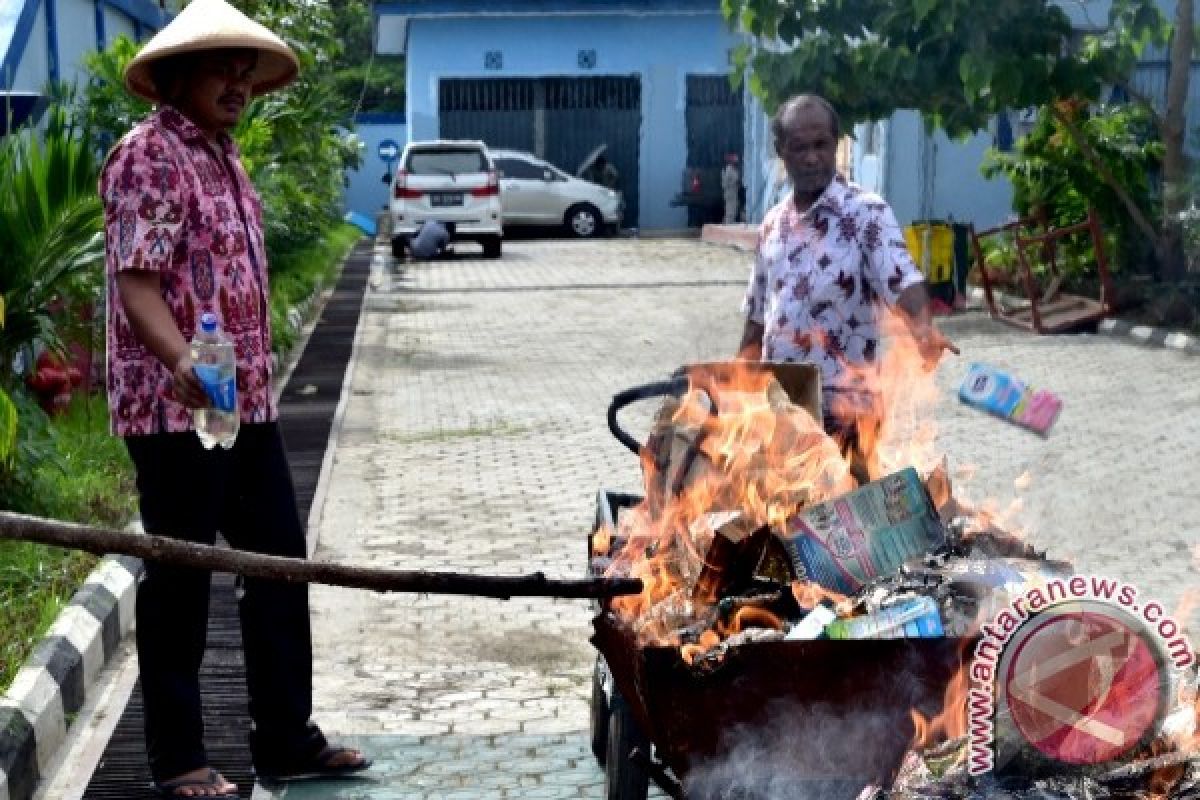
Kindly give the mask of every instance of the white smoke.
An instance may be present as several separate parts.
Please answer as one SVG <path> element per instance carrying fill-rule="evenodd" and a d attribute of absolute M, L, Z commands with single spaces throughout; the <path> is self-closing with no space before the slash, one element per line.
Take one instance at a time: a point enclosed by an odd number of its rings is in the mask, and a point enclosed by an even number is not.
<path fill-rule="evenodd" d="M 897 711 L 817 705 L 803 708 L 783 702 L 769 706 L 767 723 L 731 729 L 723 739 L 722 755 L 690 768 L 684 785 L 689 799 L 702 800 L 854 800 L 866 786 L 886 784 L 897 763 L 897 747 L 902 755 L 910 730 L 897 725 Z"/>

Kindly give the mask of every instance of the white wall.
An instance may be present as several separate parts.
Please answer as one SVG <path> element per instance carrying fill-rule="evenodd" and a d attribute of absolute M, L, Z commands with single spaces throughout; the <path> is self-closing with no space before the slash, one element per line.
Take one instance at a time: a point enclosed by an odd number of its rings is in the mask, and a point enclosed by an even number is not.
<path fill-rule="evenodd" d="M 43 0 L 43 2 L 56 2 L 57 18 L 57 31 L 60 80 L 69 83 L 84 80 L 85 72 L 82 64 L 84 55 L 96 51 L 95 8 L 93 0 Z"/>
<path fill-rule="evenodd" d="M 105 41 L 107 45 L 116 39 L 119 34 L 124 34 L 131 39 L 135 38 L 135 30 L 133 22 L 127 16 L 114 11 L 106 5 L 104 11 Z"/>
<path fill-rule="evenodd" d="M 47 36 L 44 5 L 38 9 L 28 42 L 11 85 L 14 90 L 39 92 L 44 88 L 49 72 L 49 64 L 47 48 Z"/>

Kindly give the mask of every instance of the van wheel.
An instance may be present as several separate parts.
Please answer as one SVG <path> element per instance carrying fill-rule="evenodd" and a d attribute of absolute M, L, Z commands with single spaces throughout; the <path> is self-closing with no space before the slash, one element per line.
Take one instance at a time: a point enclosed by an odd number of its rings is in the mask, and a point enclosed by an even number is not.
<path fill-rule="evenodd" d="M 603 222 L 599 211 L 593 206 L 586 204 L 580 204 L 570 208 L 565 215 L 565 223 L 568 233 L 579 238 L 587 238 L 597 236 L 603 229 Z"/>
<path fill-rule="evenodd" d="M 502 257 L 502 238 L 499 236 L 494 236 L 482 240 L 483 254 L 485 258 L 493 259 Z"/>
<path fill-rule="evenodd" d="M 406 253 L 407 243 L 405 237 L 398 236 L 391 239 L 392 254 L 395 259 L 400 260 L 404 258 Z"/>

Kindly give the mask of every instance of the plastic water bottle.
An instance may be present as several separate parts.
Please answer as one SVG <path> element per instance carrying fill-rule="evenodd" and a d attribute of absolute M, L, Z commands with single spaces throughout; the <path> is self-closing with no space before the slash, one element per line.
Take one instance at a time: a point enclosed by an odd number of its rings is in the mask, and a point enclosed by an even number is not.
<path fill-rule="evenodd" d="M 221 330 L 215 313 L 207 312 L 201 316 L 200 327 L 191 343 L 194 370 L 203 385 L 209 401 L 209 407 L 193 410 L 194 426 L 203 447 L 210 449 L 219 444 L 224 449 L 232 448 L 239 429 L 239 414 L 236 385 L 236 357 L 233 342 Z"/>

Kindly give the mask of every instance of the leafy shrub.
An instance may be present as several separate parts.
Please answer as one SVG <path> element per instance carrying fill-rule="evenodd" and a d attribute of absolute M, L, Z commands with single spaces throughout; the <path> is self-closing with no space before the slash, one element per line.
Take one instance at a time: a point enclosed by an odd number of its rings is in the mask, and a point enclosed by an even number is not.
<path fill-rule="evenodd" d="M 1019 141 L 1013 153 L 989 152 L 981 169 L 986 177 L 1005 175 L 1013 185 L 1013 208 L 1020 216 L 1041 218 L 1054 228 L 1081 222 L 1086 216 L 1089 206 L 1095 209 L 1106 236 L 1105 243 L 1111 269 L 1140 264 L 1149 248 L 1113 189 L 1104 180 L 1049 108 L 1042 108 L 1031 132 Z M 1147 111 L 1137 106 L 1102 106 L 1091 110 L 1084 104 L 1064 102 L 1059 106 L 1083 132 L 1093 149 L 1142 210 L 1157 210 L 1154 175 L 1159 170 L 1163 148 L 1155 136 Z M 1078 279 L 1094 273 L 1095 257 L 1088 237 L 1074 237 L 1060 246 L 1058 263 L 1068 277 Z M 1045 269 L 1045 265 L 1037 263 L 1034 271 Z"/>
<path fill-rule="evenodd" d="M 57 306 L 88 302 L 98 296 L 103 278 L 103 210 L 95 189 L 97 172 L 94 150 L 86 130 L 81 130 L 71 118 L 67 106 L 56 101 L 47 112 L 44 132 L 28 126 L 0 141 L 0 292 L 5 310 L 4 324 L 0 331 L 0 365 L 11 365 L 18 353 L 28 358 L 35 343 L 62 350 L 70 330 L 71 314 L 56 313 Z"/>

